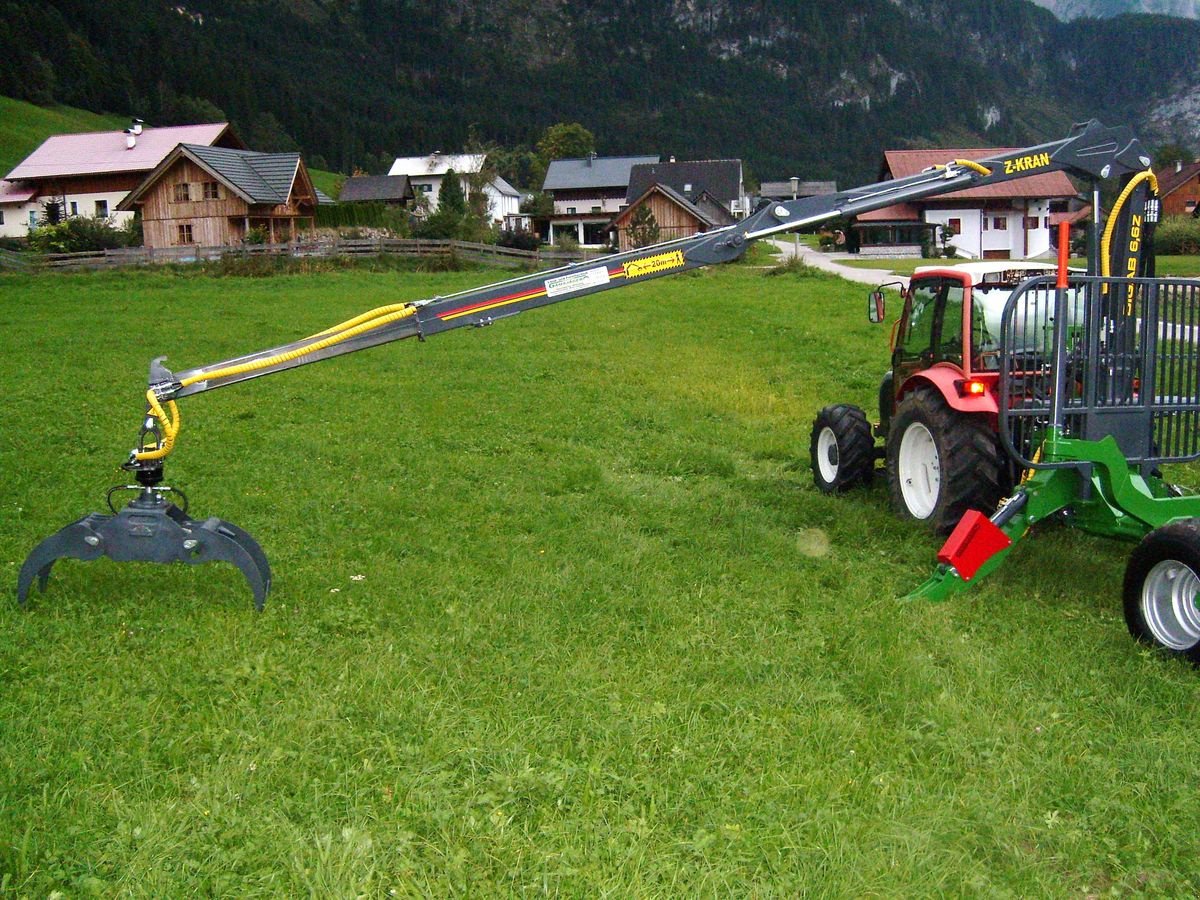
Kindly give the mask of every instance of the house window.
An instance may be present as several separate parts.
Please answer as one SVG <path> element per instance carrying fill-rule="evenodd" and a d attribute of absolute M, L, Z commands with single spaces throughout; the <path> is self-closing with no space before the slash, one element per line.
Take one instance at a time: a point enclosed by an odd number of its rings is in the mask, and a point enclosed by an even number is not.
<path fill-rule="evenodd" d="M 107 200 L 95 200 L 94 215 L 97 218 L 108 218 L 109 213 Z"/>
<path fill-rule="evenodd" d="M 567 207 L 566 212 L 568 214 L 576 214 L 576 207 Z"/>
<path fill-rule="evenodd" d="M 690 193 L 694 186 L 690 183 L 685 183 L 684 188 L 684 193 Z"/>
<path fill-rule="evenodd" d="M 989 219 L 986 215 L 981 217 L 982 225 L 982 231 L 989 231 Z"/>
<path fill-rule="evenodd" d="M 78 216 L 78 201 L 70 201 L 70 215 L 74 217 L 74 216 Z"/>
<path fill-rule="evenodd" d="M 1197 205 L 1197 200 L 1189 200 L 1185 202 L 1185 210 L 1190 213 L 1194 211 Z"/>
<path fill-rule="evenodd" d="M 190 195 L 189 184 L 185 182 L 173 185 L 173 202 L 190 202 Z"/>
<path fill-rule="evenodd" d="M 28 224 L 31 229 L 37 227 L 37 210 L 30 210 L 28 213 Z"/>
<path fill-rule="evenodd" d="M 1006 217 L 997 216 L 992 219 L 992 226 L 994 230 L 1002 231 L 1007 230 L 1008 221 Z"/>
<path fill-rule="evenodd" d="M 592 206 L 591 211 L 591 212 L 595 213 L 599 213 L 603 210 L 601 206 Z"/>
<path fill-rule="evenodd" d="M 948 219 L 947 227 L 952 230 L 957 234 L 962 234 L 962 222 L 961 218 L 953 217 Z"/>
<path fill-rule="evenodd" d="M 1024 219 L 1024 226 L 1025 230 L 1037 230 L 1039 227 L 1039 219 L 1035 216 L 1026 216 Z"/>
<path fill-rule="evenodd" d="M 190 224 L 181 224 L 177 225 L 177 244 L 190 244 L 194 243 L 193 236 L 193 226 Z"/>
<path fill-rule="evenodd" d="M 4 214 L 3 210 L 0 210 L 0 226 L 4 225 Z"/>
<path fill-rule="evenodd" d="M 432 193 L 432 184 L 419 184 L 417 186 L 422 193 Z"/>
<path fill-rule="evenodd" d="M 1043 227 L 1048 230 L 1051 228 L 1051 224 L 1050 217 L 1046 216 L 1043 220 Z"/>
<path fill-rule="evenodd" d="M 217 182 L 203 182 L 203 200 L 215 200 L 219 199 L 219 190 Z"/>

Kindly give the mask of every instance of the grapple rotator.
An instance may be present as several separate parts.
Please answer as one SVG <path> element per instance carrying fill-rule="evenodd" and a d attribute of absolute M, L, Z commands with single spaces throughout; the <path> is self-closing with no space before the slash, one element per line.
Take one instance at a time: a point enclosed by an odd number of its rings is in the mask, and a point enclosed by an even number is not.
<path fill-rule="evenodd" d="M 105 496 L 110 513 L 89 513 L 39 543 L 25 560 L 18 575 L 18 600 L 23 606 L 36 579 L 40 591 L 45 590 L 54 563 L 65 558 L 91 561 L 104 557 L 120 562 L 188 563 L 227 562 L 236 565 L 251 586 L 256 609 L 262 610 L 271 584 L 269 563 L 259 544 L 243 529 L 219 518 L 193 519 L 188 516 L 188 501 L 182 491 L 163 484 L 163 449 L 173 443 L 174 433 L 164 431 L 158 418 L 148 411 L 139 440 L 139 447 L 121 467 L 132 473 L 136 483 L 111 487 Z M 130 491 L 136 495 L 118 510 L 113 496 Z M 161 364 L 157 359 L 151 368 L 152 380 Z M 178 497 L 182 506 L 167 498 Z"/>

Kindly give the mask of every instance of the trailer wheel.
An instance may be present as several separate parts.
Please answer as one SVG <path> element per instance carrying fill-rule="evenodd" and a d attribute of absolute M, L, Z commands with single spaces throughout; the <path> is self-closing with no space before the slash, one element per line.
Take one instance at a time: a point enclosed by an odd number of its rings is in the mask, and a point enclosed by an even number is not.
<path fill-rule="evenodd" d="M 1123 594 L 1125 619 L 1131 635 L 1138 641 L 1156 646 L 1200 665 L 1200 574 L 1200 520 L 1190 519 L 1163 526 L 1149 533 L 1133 551 L 1126 569 Z"/>
<path fill-rule="evenodd" d="M 1001 469 L 996 437 L 983 418 L 959 413 L 949 407 L 939 392 L 931 387 L 919 387 L 902 399 L 890 424 L 887 446 L 887 476 L 892 505 L 900 516 L 923 522 L 939 533 L 949 532 L 966 512 L 972 508 L 990 514 L 1002 498 Z"/>
<path fill-rule="evenodd" d="M 826 407 L 819 412 L 812 427 L 810 446 L 811 467 L 816 487 L 824 493 L 840 492 L 871 481 L 874 465 L 874 440 L 869 423 L 863 410 L 854 405 L 843 404 Z"/>

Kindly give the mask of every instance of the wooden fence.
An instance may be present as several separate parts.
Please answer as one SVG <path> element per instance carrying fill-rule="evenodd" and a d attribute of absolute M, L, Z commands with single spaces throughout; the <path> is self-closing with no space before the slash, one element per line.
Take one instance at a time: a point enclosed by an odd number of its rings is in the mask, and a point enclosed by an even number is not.
<path fill-rule="evenodd" d="M 161 248 L 125 248 L 90 252 L 50 254 L 20 253 L 0 250 L 0 269 L 21 271 L 36 270 L 88 270 L 154 264 L 178 264 L 266 256 L 301 258 L 325 258 L 394 255 L 414 257 L 452 257 L 501 265 L 539 268 L 602 257 L 605 252 L 582 250 L 572 252 L 553 250 L 526 251 L 492 245 L 450 240 L 421 240 L 381 238 L 301 241 L 295 243 L 205 247 L 190 245 Z"/>

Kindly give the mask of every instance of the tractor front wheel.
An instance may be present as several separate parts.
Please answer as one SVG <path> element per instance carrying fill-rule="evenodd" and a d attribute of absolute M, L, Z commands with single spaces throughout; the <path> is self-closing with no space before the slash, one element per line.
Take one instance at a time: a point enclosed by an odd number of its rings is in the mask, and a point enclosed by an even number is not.
<path fill-rule="evenodd" d="M 870 425 L 863 410 L 854 405 L 843 404 L 824 407 L 817 416 L 812 427 L 810 446 L 811 466 L 815 484 L 822 493 L 840 492 L 861 484 L 869 484 L 872 478 L 875 458 L 873 438 Z"/>
<path fill-rule="evenodd" d="M 937 532 L 948 533 L 968 510 L 975 509 L 990 514 L 1002 498 L 1000 463 L 996 437 L 981 417 L 962 414 L 949 407 L 939 392 L 931 387 L 919 387 L 902 399 L 890 424 L 887 446 L 887 477 L 892 504 L 900 516 L 924 522 Z"/>
<path fill-rule="evenodd" d="M 1165 525 L 1149 533 L 1132 553 L 1126 570 L 1123 595 L 1125 619 L 1131 635 L 1141 642 L 1157 646 L 1200 665 L 1200 609 L 1197 604 L 1200 585 L 1200 520 L 1190 519 Z"/>

